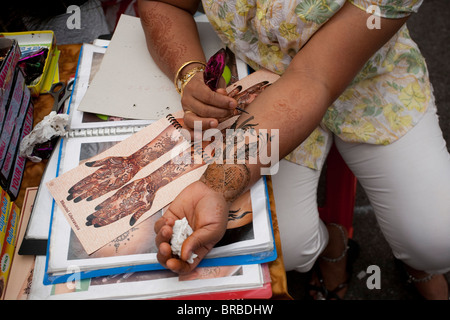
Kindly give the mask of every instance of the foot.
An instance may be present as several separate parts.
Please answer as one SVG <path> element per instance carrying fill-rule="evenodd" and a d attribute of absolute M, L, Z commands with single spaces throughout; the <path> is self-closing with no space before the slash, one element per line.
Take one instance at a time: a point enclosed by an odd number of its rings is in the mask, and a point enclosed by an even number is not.
<path fill-rule="evenodd" d="M 317 265 L 320 270 L 313 275 L 311 282 L 312 287 L 320 287 L 324 285 L 328 292 L 333 292 L 336 296 L 333 298 L 343 299 L 347 290 L 348 275 L 347 270 L 347 255 L 348 233 L 344 228 L 334 224 L 329 224 L 327 227 L 329 235 L 329 241 L 327 246 L 317 262 Z M 324 298 L 322 292 L 313 289 L 309 292 L 310 296 L 316 299 Z"/>
<path fill-rule="evenodd" d="M 444 275 L 440 274 L 431 275 L 425 272 L 416 270 L 410 267 L 405 265 L 408 273 L 410 277 L 409 281 L 413 284 L 419 293 L 424 299 L 429 300 L 449 300 L 449 295 L 448 284 L 446 279 Z"/>

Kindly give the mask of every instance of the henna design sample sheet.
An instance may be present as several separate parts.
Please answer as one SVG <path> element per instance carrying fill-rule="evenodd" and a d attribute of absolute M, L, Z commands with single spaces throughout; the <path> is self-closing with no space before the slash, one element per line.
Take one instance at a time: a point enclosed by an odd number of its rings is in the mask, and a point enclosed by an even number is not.
<path fill-rule="evenodd" d="M 203 172 L 204 168 L 179 168 L 176 184 L 162 179 L 162 171 L 171 170 L 166 166 L 171 164 L 171 159 L 190 146 L 165 117 L 158 121 L 152 124 L 82 164 L 78 166 L 78 160 L 71 156 L 67 151 L 77 149 L 72 144 L 77 143 L 77 139 L 67 139 L 67 143 L 63 166 L 65 173 L 47 183 L 48 188 L 59 208 L 68 220 L 72 228 L 88 254 L 92 253 L 130 229 L 134 225 L 144 220 L 165 206 L 186 186 L 200 177 Z M 164 141 L 178 141 L 176 145 L 164 143 Z M 155 189 L 151 192 L 147 189 L 150 185 Z M 151 179 L 154 183 L 146 183 Z"/>

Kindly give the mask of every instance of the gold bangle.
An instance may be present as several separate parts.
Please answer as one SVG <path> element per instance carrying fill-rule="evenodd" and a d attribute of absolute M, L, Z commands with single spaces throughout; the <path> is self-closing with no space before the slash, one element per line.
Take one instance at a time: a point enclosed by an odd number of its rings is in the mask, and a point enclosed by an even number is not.
<path fill-rule="evenodd" d="M 187 73 L 185 74 L 183 78 L 179 80 L 180 84 L 180 87 L 177 87 L 177 91 L 179 88 L 180 92 L 179 90 L 180 95 L 183 95 L 183 92 L 185 87 L 197 72 L 203 72 L 205 69 L 205 67 L 201 66 L 203 67 L 197 67 L 192 69 Z"/>
<path fill-rule="evenodd" d="M 206 63 L 201 61 L 192 60 L 185 63 L 179 68 L 174 78 L 174 82 L 175 88 L 176 88 L 178 93 L 181 93 L 181 89 L 179 83 L 179 76 L 181 71 L 188 65 L 196 63 L 201 64 L 205 67 L 206 65 Z"/>

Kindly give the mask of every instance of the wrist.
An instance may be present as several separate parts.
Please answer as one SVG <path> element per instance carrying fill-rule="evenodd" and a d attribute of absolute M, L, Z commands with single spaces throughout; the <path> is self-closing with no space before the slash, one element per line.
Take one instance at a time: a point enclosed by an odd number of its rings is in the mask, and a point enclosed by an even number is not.
<path fill-rule="evenodd" d="M 187 84 L 196 74 L 205 70 L 206 63 L 199 61 L 193 60 L 187 62 L 180 66 L 180 67 L 176 73 L 174 79 L 174 84 L 176 89 L 179 94 L 182 94 L 184 88 Z"/>

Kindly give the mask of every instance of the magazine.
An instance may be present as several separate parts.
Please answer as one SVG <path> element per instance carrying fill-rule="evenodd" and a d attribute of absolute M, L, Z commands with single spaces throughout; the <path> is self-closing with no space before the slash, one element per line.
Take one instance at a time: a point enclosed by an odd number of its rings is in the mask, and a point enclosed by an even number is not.
<path fill-rule="evenodd" d="M 71 278 L 70 282 L 50 285 L 43 285 L 45 270 L 45 257 L 39 256 L 36 261 L 28 300 L 70 300 L 103 299 L 199 299 L 269 299 L 272 295 L 269 272 L 267 264 L 260 264 L 232 266 L 198 267 L 190 273 L 185 275 L 179 275 L 167 270 L 132 272 L 107 276 L 89 278 L 83 280 L 75 276 Z"/>

